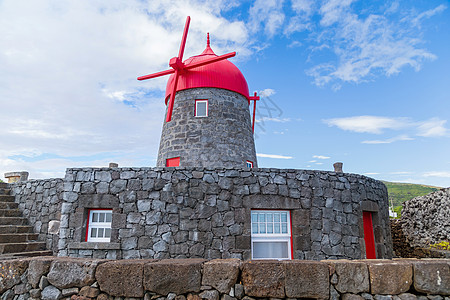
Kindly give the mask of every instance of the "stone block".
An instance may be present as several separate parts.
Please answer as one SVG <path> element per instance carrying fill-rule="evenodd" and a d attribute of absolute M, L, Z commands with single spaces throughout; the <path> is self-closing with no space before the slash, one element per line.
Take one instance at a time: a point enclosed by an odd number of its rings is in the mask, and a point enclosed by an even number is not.
<path fill-rule="evenodd" d="M 427 261 L 421 262 L 421 261 L 413 263 L 414 279 L 414 287 L 416 291 L 428 294 L 445 295 L 450 295 L 450 263 L 448 260 L 444 261 L 445 260 L 440 261 Z"/>
<path fill-rule="evenodd" d="M 21 277 L 28 267 L 30 261 L 26 259 L 18 259 L 16 260 L 12 260 L 0 261 L 0 294 L 11 288 L 15 285 L 21 283 Z"/>
<path fill-rule="evenodd" d="M 411 263 L 401 262 L 387 261 L 373 262 L 367 261 L 370 279 L 371 293 L 374 294 L 387 294 L 394 295 L 403 293 L 408 291 L 412 283 L 412 279 L 413 271 Z"/>
<path fill-rule="evenodd" d="M 95 288 L 90 286 L 86 286 L 80 289 L 79 295 L 82 296 L 90 298 L 94 298 L 98 296 L 100 292 L 98 288 Z"/>
<path fill-rule="evenodd" d="M 286 297 L 293 298 L 305 298 L 328 299 L 329 295 L 329 267 L 326 263 L 311 261 L 299 261 L 293 260 L 284 262 L 286 269 L 286 281 L 285 285 Z"/>
<path fill-rule="evenodd" d="M 203 266 L 203 272 L 202 285 L 206 285 L 211 286 L 217 290 L 221 293 L 229 293 L 231 288 L 235 284 L 236 284 L 239 273 L 239 269 L 242 262 L 238 259 L 218 259 L 207 262 Z"/>
<path fill-rule="evenodd" d="M 144 264 L 154 260 L 134 260 L 130 261 L 124 260 L 121 261 L 113 261 L 100 264 L 95 271 L 95 277 L 99 284 L 100 290 L 112 296 L 121 297 L 144 297 L 143 276 Z"/>
<path fill-rule="evenodd" d="M 191 292 L 199 292 L 201 285 L 201 276 L 202 266 L 205 261 L 204 259 L 165 259 L 160 261 L 149 263 L 144 265 L 144 280 L 143 278 L 144 289 L 148 291 L 157 293 L 161 295 L 167 295 L 171 292 L 178 294 L 183 294 Z"/>
<path fill-rule="evenodd" d="M 248 261 L 243 263 L 241 279 L 244 286 L 245 294 L 251 297 L 260 297 L 285 298 L 285 285 L 286 271 L 285 264 L 275 261 Z"/>
<path fill-rule="evenodd" d="M 61 291 L 57 288 L 53 286 L 50 285 L 50 286 L 45 287 L 41 293 L 41 299 L 44 300 L 58 300 L 60 299 L 62 295 Z"/>
<path fill-rule="evenodd" d="M 28 283 L 32 285 L 33 288 L 37 288 L 39 285 L 40 280 L 41 276 L 45 275 L 49 272 L 51 264 L 54 259 L 55 258 L 34 258 L 36 259 L 31 260 L 28 267 L 28 272 L 27 277 Z"/>
<path fill-rule="evenodd" d="M 97 266 L 104 261 L 100 260 L 87 259 L 73 258 L 56 258 L 51 264 L 49 273 L 47 277 L 50 284 L 58 288 L 63 289 L 71 287 L 82 287 L 88 285 L 90 285 L 95 282 L 94 273 Z"/>
<path fill-rule="evenodd" d="M 365 292 L 369 292 L 370 288 L 369 275 L 368 269 L 366 264 L 362 262 L 356 262 L 344 260 L 338 260 L 334 261 L 323 261 L 330 265 L 334 269 L 337 276 L 337 282 L 335 286 L 336 290 L 342 293 L 351 293 L 356 294 Z"/>

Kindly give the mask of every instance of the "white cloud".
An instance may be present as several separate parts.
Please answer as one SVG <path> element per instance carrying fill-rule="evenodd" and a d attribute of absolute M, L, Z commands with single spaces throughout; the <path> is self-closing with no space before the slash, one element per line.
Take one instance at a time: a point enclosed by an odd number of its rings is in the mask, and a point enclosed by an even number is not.
<path fill-rule="evenodd" d="M 401 135 L 393 138 L 391 138 L 384 140 L 366 140 L 361 142 L 361 143 L 366 144 L 389 144 L 394 142 L 401 141 L 413 140 L 415 139 L 405 135 Z"/>
<path fill-rule="evenodd" d="M 273 122 L 282 123 L 290 122 L 291 120 L 290 118 L 286 118 L 268 117 L 262 117 L 260 118 L 255 120 L 255 122 L 262 122 L 269 121 Z"/>
<path fill-rule="evenodd" d="M 429 171 L 431 172 L 426 172 L 422 175 L 425 177 L 439 177 L 450 178 L 450 172 L 448 171 Z"/>
<path fill-rule="evenodd" d="M 367 133 L 380 134 L 386 129 L 399 129 L 404 128 L 410 126 L 409 120 L 404 118 L 392 118 L 376 116 L 369 116 L 360 116 L 341 118 L 328 119 L 323 121 L 330 126 L 335 126 L 343 130 L 351 131 L 361 133 Z"/>
<path fill-rule="evenodd" d="M 441 120 L 438 118 L 432 118 L 432 119 L 420 123 L 418 127 L 418 131 L 417 135 L 425 137 L 439 137 L 448 135 L 448 129 L 444 127 L 447 121 L 445 120 Z"/>
<path fill-rule="evenodd" d="M 269 97 L 275 94 L 277 92 L 273 89 L 267 88 L 265 89 L 260 91 L 259 93 L 261 97 Z"/>
<path fill-rule="evenodd" d="M 322 159 L 329 159 L 331 158 L 327 156 L 317 155 L 313 155 L 313 158 Z"/>
<path fill-rule="evenodd" d="M 286 156 L 273 154 L 268 154 L 256 153 L 257 157 L 271 158 L 278 159 L 291 159 L 294 157 L 290 156 Z"/>
<path fill-rule="evenodd" d="M 285 16 L 283 9 L 283 1 L 275 0 L 255 0 L 250 10 L 250 15 L 249 26 L 252 31 L 255 32 L 259 31 L 262 26 L 266 35 L 273 37 L 276 33 L 282 26 L 284 22 Z"/>
<path fill-rule="evenodd" d="M 413 19 L 411 23 L 417 26 L 420 26 L 422 21 L 425 19 L 427 19 L 435 15 L 444 11 L 447 7 L 446 5 L 442 4 L 432 9 L 428 10 L 421 13 L 416 17 Z"/>
<path fill-rule="evenodd" d="M 364 175 L 369 175 L 367 176 L 374 175 L 378 175 L 381 173 L 373 172 L 366 172 L 368 173 L 364 173 Z"/>
<path fill-rule="evenodd" d="M 311 33 L 316 39 L 318 46 L 323 48 L 326 52 L 321 51 L 320 55 L 330 54 L 336 58 L 331 61 L 323 62 L 315 65 L 305 72 L 313 78 L 313 82 L 318 86 L 323 86 L 332 82 L 349 82 L 358 83 L 370 80 L 374 77 L 381 74 L 387 76 L 395 75 L 400 72 L 402 68 L 409 66 L 418 71 L 425 60 L 434 60 L 436 56 L 424 48 L 420 46 L 423 42 L 421 38 L 421 32 L 414 25 L 446 8 L 443 4 L 435 9 L 416 15 L 410 15 L 403 17 L 401 13 L 391 7 L 384 9 L 388 15 L 372 13 L 365 16 L 357 14 L 351 4 L 354 0 L 330 0 L 323 3 L 319 10 L 321 29 Z M 334 84 L 332 89 L 339 90 L 340 84 Z"/>
<path fill-rule="evenodd" d="M 395 175 L 407 175 L 412 174 L 412 172 L 404 171 L 399 171 L 395 172 L 391 172 L 390 174 Z"/>

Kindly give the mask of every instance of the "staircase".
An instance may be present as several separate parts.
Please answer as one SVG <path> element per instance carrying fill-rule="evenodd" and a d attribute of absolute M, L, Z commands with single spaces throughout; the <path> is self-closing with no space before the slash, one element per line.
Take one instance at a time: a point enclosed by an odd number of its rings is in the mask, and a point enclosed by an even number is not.
<path fill-rule="evenodd" d="M 10 195 L 10 190 L 7 183 L 0 183 L 0 260 L 20 257 L 37 256 L 52 255 L 52 251 L 45 250 L 46 248 L 45 242 L 38 241 L 38 234 L 33 233 L 33 227 L 28 224 L 28 220 L 22 216 L 22 214 L 18 208 L 18 204 L 14 202 L 15 197 Z"/>

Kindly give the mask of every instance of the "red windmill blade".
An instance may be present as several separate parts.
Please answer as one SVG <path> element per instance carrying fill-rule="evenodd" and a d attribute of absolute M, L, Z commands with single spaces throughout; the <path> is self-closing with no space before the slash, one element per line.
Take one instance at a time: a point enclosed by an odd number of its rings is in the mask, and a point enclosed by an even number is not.
<path fill-rule="evenodd" d="M 182 61 L 183 56 L 190 22 L 190 16 L 188 16 L 185 25 L 181 42 L 179 52 L 177 57 L 173 57 L 169 62 L 169 66 L 173 68 L 168 70 L 167 70 L 143 76 L 136 78 L 139 80 L 144 80 L 166 75 L 174 73 L 173 87 L 168 104 L 168 109 L 166 118 L 166 122 L 170 122 L 172 117 L 173 106 L 176 92 L 177 90 L 177 85 L 179 76 L 184 73 L 191 69 L 215 62 L 235 56 L 237 52 L 234 52 L 211 58 L 195 63 L 185 65 Z"/>

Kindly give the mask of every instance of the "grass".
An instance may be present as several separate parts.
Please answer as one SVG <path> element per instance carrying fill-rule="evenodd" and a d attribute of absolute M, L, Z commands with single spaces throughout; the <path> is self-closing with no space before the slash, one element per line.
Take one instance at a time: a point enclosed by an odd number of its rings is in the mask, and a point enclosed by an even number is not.
<path fill-rule="evenodd" d="M 398 217 L 400 217 L 403 202 L 407 201 L 411 199 L 419 196 L 423 196 L 436 191 L 440 189 L 440 187 L 431 186 L 419 184 L 401 183 L 389 182 L 383 181 L 387 188 L 388 192 L 389 202 L 390 206 L 394 206 L 394 211 L 396 212 Z"/>

